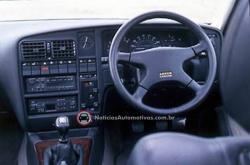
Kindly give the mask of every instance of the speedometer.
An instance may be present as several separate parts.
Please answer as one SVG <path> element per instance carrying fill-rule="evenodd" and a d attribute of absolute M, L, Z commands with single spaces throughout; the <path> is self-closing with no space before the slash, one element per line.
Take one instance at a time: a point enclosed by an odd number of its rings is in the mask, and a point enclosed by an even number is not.
<path fill-rule="evenodd" d="M 131 47 L 132 51 L 139 51 L 148 49 L 158 47 L 161 45 L 160 41 L 154 36 L 150 34 L 142 34 L 137 36 L 132 40 Z"/>

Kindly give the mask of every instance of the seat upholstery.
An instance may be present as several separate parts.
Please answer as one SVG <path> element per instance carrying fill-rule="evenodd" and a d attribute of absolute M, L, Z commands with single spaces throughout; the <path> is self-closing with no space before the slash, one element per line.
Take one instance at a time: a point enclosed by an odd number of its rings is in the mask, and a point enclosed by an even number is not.
<path fill-rule="evenodd" d="M 140 140 L 136 145 L 132 152 L 127 164 L 130 165 L 235 165 L 239 164 L 244 165 L 250 164 L 250 138 L 246 137 L 229 137 L 210 139 L 197 137 L 189 135 L 184 134 L 170 133 L 157 133 L 145 137 Z"/>

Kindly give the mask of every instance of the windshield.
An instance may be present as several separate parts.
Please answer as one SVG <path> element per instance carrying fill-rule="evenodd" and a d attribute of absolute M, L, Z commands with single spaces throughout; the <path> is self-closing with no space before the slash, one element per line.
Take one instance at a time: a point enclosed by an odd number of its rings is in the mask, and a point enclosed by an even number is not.
<path fill-rule="evenodd" d="M 0 21 L 23 20 L 57 19 L 85 19 L 96 18 L 100 19 L 104 18 L 113 19 L 126 19 L 131 18 L 141 13 L 149 11 L 158 10 L 172 11 L 183 15 L 190 18 L 199 23 L 207 23 L 219 28 L 222 26 L 223 22 L 231 8 L 232 5 L 235 0 L 87 0 L 89 1 L 83 0 L 10 0 L 8 1 L 4 0 L 0 0 Z"/>

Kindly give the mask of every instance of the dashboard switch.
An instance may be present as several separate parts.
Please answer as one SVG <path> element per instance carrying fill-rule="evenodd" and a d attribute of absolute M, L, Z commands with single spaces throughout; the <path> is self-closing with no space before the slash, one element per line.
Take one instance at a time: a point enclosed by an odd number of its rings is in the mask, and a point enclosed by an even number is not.
<path fill-rule="evenodd" d="M 49 66 L 47 65 L 43 65 L 45 66 L 41 66 L 41 74 L 49 74 Z"/>
<path fill-rule="evenodd" d="M 93 90 L 93 93 L 98 93 L 98 89 L 96 88 L 91 89 Z"/>
<path fill-rule="evenodd" d="M 81 103 L 81 108 L 86 108 L 87 107 L 86 103 Z"/>
<path fill-rule="evenodd" d="M 80 66 L 80 72 L 87 72 L 87 64 L 85 63 L 81 63 Z"/>
<path fill-rule="evenodd" d="M 53 74 L 57 74 L 59 72 L 58 69 L 57 61 L 50 61 L 49 65 L 50 63 L 49 68 L 50 66 L 50 73 Z"/>
<path fill-rule="evenodd" d="M 32 67 L 32 75 L 40 75 L 40 66 L 35 65 L 33 66 Z"/>
<path fill-rule="evenodd" d="M 67 65 L 64 61 L 60 61 L 59 64 L 59 73 L 67 73 Z"/>
<path fill-rule="evenodd" d="M 68 73 L 76 73 L 76 65 L 75 61 L 68 61 Z"/>
<path fill-rule="evenodd" d="M 50 73 L 53 74 L 57 74 L 59 72 L 58 67 L 58 65 L 50 65 Z"/>
<path fill-rule="evenodd" d="M 24 63 L 22 69 L 23 69 L 22 73 L 24 77 L 25 76 L 31 75 L 31 66 L 30 66 L 25 63 L 25 65 Z"/>
<path fill-rule="evenodd" d="M 96 70 L 96 63 L 88 63 L 88 72 L 95 72 Z"/>
<path fill-rule="evenodd" d="M 95 102 L 93 102 L 93 107 L 98 107 L 98 105 L 99 105 L 97 101 Z"/>

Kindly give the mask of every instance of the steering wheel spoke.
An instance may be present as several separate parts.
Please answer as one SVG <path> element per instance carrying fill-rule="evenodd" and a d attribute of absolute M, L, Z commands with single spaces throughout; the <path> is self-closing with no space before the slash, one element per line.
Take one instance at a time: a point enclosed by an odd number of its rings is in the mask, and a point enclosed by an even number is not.
<path fill-rule="evenodd" d="M 116 57 L 118 57 L 118 61 L 121 63 L 129 63 L 130 61 L 130 53 L 120 52 L 118 52 L 118 56 Z"/>
<path fill-rule="evenodd" d="M 195 92 L 199 92 L 201 90 L 202 86 L 203 85 L 198 84 L 198 82 L 194 80 L 190 80 L 192 81 L 186 86 L 191 89 Z"/>
<path fill-rule="evenodd" d="M 135 99 L 136 100 L 142 102 L 142 101 L 144 97 L 148 91 L 147 89 L 140 85 L 138 85 L 138 86 L 133 95 L 133 96 Z"/>
<path fill-rule="evenodd" d="M 175 51 L 174 53 L 179 57 L 174 57 L 183 64 L 184 61 L 185 63 L 185 61 L 193 58 L 197 55 L 196 54 L 193 49 L 192 47 L 189 47 L 185 48 L 175 48 L 174 47 Z"/>
<path fill-rule="evenodd" d="M 118 62 L 123 63 L 132 64 L 130 65 L 139 66 L 144 66 L 143 53 L 135 52 L 137 53 L 131 52 L 133 53 L 118 52 Z"/>
<path fill-rule="evenodd" d="M 205 42 L 201 41 L 199 43 L 191 47 L 193 50 L 195 54 L 196 55 L 197 55 L 202 52 L 208 49 L 207 44 Z"/>
<path fill-rule="evenodd" d="M 182 72 L 180 75 L 180 76 L 177 81 L 178 81 L 184 84 L 184 85 L 192 90 L 197 93 L 198 92 L 201 90 L 202 86 L 199 84 L 198 83 L 198 82 L 191 78 L 188 74 L 183 71 Z"/>

